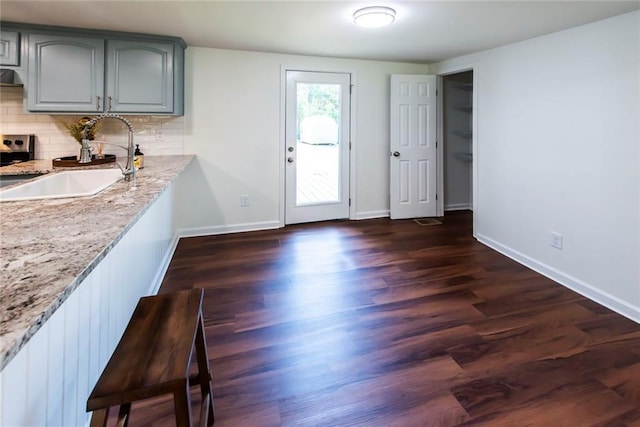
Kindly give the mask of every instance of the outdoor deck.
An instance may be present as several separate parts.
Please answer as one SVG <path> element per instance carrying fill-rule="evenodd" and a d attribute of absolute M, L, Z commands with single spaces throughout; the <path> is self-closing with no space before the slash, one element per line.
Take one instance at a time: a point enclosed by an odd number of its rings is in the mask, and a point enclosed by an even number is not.
<path fill-rule="evenodd" d="M 324 203 L 339 200 L 339 191 L 340 187 L 339 182 L 339 145 L 311 145 L 298 142 L 297 147 L 297 193 L 296 197 L 298 205 Z"/>

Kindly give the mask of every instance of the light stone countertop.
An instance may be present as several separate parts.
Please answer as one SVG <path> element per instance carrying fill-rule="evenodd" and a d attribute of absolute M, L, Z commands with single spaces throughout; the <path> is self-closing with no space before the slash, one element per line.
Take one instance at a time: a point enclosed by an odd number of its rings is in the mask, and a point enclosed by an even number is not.
<path fill-rule="evenodd" d="M 0 369 L 1 371 L 43 324 L 81 283 L 84 279 L 137 221 L 166 188 L 196 156 L 190 155 L 177 156 L 145 156 L 145 167 L 137 172 L 135 186 L 121 180 L 94 196 L 73 198 L 9 202 L 0 202 Z M 53 170 L 50 160 L 29 162 L 5 167 L 0 169 L 19 168 L 21 175 Z M 30 170 L 27 164 L 32 163 Z"/>
<path fill-rule="evenodd" d="M 66 167 L 53 167 L 52 160 L 32 160 L 30 161 L 22 162 L 0 167 L 0 180 L 4 176 L 37 175 L 66 170 L 93 169 L 116 168 L 118 167 L 115 162 L 97 165 L 88 164 L 84 166 Z M 122 164 L 126 164 L 126 157 L 118 158 L 118 159 Z"/>
<path fill-rule="evenodd" d="M 23 175 L 44 174 L 52 172 L 59 169 L 54 169 L 52 165 L 52 160 L 33 160 L 0 167 L 0 176 L 15 175 Z"/>

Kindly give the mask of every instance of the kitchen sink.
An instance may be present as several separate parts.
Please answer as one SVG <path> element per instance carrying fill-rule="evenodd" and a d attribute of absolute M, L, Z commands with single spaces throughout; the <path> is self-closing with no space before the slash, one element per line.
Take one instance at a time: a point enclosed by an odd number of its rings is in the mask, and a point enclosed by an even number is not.
<path fill-rule="evenodd" d="M 123 176 L 119 169 L 94 169 L 90 170 L 80 170 L 59 172 L 45 175 L 5 189 L 0 189 L 0 201 L 17 201 L 41 199 L 66 198 L 88 196 L 94 195 L 105 189 L 121 179 Z"/>

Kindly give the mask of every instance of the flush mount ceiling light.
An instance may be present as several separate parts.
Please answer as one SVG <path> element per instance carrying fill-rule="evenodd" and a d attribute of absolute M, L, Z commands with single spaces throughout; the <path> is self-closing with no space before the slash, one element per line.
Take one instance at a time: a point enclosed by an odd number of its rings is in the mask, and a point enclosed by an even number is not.
<path fill-rule="evenodd" d="M 357 10 L 353 15 L 354 22 L 360 27 L 371 28 L 377 28 L 386 26 L 392 23 L 395 19 L 395 10 L 389 7 L 377 6 L 367 7 Z"/>

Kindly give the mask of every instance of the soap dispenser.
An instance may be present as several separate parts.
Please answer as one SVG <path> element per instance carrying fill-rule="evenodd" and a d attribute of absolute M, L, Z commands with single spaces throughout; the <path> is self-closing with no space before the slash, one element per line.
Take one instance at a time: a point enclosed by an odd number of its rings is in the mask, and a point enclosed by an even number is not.
<path fill-rule="evenodd" d="M 136 144 L 136 147 L 134 153 L 134 165 L 137 169 L 141 169 L 144 168 L 144 155 L 141 151 L 139 147 L 139 144 Z"/>

